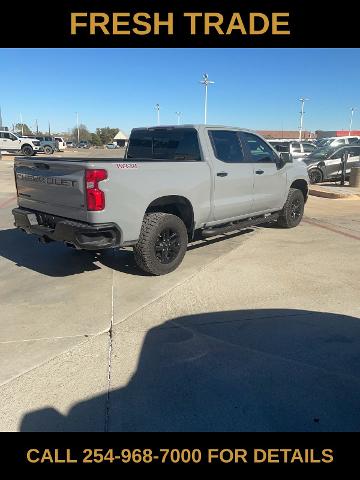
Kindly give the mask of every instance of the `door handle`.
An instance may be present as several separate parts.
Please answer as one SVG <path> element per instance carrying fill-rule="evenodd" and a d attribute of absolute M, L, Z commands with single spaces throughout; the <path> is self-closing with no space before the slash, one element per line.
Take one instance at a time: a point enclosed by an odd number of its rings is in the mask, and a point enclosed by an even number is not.
<path fill-rule="evenodd" d="M 218 171 L 217 176 L 222 177 L 224 177 L 228 175 L 228 173 L 226 172 L 219 172 Z"/>
<path fill-rule="evenodd" d="M 264 172 L 264 170 L 256 170 L 255 173 L 259 175 L 263 174 Z"/>

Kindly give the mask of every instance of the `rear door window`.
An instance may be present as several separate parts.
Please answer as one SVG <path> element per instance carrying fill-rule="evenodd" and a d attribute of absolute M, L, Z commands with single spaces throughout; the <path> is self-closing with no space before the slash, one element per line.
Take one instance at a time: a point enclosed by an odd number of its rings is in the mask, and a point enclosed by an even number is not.
<path fill-rule="evenodd" d="M 129 141 L 127 154 L 127 158 L 139 158 L 147 160 L 182 161 L 200 161 L 201 157 L 197 133 L 196 129 L 189 128 L 160 129 L 140 130 L 136 130 L 132 132 Z"/>

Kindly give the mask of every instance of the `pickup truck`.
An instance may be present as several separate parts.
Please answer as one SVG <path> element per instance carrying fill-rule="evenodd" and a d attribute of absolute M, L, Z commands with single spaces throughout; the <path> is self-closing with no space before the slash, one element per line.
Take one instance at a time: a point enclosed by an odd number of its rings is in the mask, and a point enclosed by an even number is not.
<path fill-rule="evenodd" d="M 2 130 L 0 127 L 0 154 L 2 150 L 9 152 L 16 153 L 21 152 L 23 155 L 28 156 L 36 155 L 36 153 L 40 151 L 40 141 L 36 139 L 25 137 L 21 137 L 12 132 L 10 132 L 7 130 Z"/>
<path fill-rule="evenodd" d="M 15 159 L 14 169 L 17 191 L 18 207 L 13 210 L 15 226 L 28 233 L 37 235 L 42 242 L 59 241 L 79 249 L 98 251 L 107 248 L 133 247 L 136 263 L 143 271 L 155 275 L 166 274 L 176 269 L 182 261 L 189 243 L 197 238 L 206 238 L 268 222 L 276 222 L 280 227 L 291 228 L 300 224 L 308 194 L 309 179 L 306 167 L 302 162 L 293 162 L 289 154 L 279 153 L 261 137 L 251 131 L 232 127 L 201 125 L 184 125 L 133 129 L 124 158 L 43 158 L 38 160 L 20 157 Z"/>

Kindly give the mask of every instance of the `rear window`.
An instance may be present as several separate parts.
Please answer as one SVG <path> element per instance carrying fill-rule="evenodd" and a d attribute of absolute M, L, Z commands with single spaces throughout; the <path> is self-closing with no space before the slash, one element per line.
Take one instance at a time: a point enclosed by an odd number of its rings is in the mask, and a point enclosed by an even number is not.
<path fill-rule="evenodd" d="M 303 149 L 305 153 L 311 152 L 317 148 L 313 145 L 308 143 L 304 143 L 303 145 Z"/>
<path fill-rule="evenodd" d="M 197 133 L 195 129 L 187 128 L 178 128 L 174 129 L 168 129 L 136 130 L 131 133 L 127 153 L 127 158 L 140 158 L 146 160 L 191 161 L 200 161 L 201 157 Z"/>
<path fill-rule="evenodd" d="M 297 153 L 301 153 L 301 147 L 299 143 L 297 142 L 292 142 L 292 152 Z"/>

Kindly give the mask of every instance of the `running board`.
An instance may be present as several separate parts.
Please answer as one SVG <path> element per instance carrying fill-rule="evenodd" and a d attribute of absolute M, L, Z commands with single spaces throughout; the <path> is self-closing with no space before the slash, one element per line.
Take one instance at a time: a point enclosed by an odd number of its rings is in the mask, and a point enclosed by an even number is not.
<path fill-rule="evenodd" d="M 206 238 L 214 236 L 225 233 L 231 232 L 258 225 L 272 221 L 277 220 L 279 216 L 280 212 L 277 212 L 266 216 L 256 217 L 241 221 L 233 222 L 224 226 L 219 227 L 205 228 L 201 233 L 202 237 Z"/>

